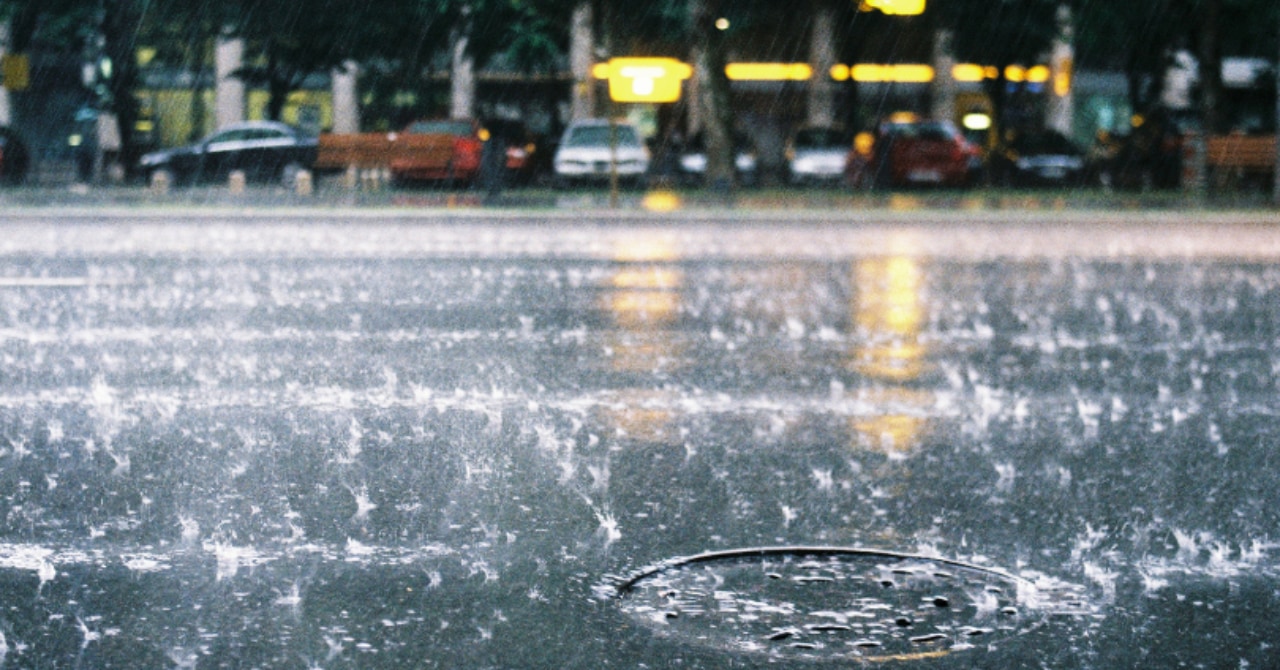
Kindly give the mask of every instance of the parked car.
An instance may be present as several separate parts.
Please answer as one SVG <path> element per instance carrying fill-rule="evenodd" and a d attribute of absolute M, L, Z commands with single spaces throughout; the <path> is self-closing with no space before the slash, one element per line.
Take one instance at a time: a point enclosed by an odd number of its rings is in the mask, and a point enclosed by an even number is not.
<path fill-rule="evenodd" d="M 632 124 L 598 119 L 575 121 L 563 132 L 553 163 L 555 183 L 559 186 L 582 182 L 601 182 L 609 180 L 615 164 L 618 177 L 626 183 L 635 185 L 643 182 L 649 169 L 650 153 L 636 127 Z"/>
<path fill-rule="evenodd" d="M 703 184 L 707 163 L 705 136 L 701 133 L 696 133 L 684 147 L 679 157 L 679 175 L 682 182 L 696 184 Z M 736 178 L 739 184 L 750 185 L 757 183 L 757 160 L 755 148 L 745 135 L 734 133 L 733 138 L 733 147 Z"/>
<path fill-rule="evenodd" d="M 850 173 L 856 172 L 852 165 L 855 161 L 862 161 L 871 183 L 878 187 L 939 186 L 967 187 L 976 183 L 983 169 L 983 152 L 979 147 L 967 140 L 952 122 L 909 118 L 886 121 L 879 126 L 869 158 L 851 150 L 848 157 Z"/>
<path fill-rule="evenodd" d="M 852 135 L 842 129 L 825 127 L 807 127 L 795 133 L 788 143 L 786 153 L 788 181 L 796 185 L 811 183 L 834 183 L 844 176 L 846 159 L 852 145 Z"/>
<path fill-rule="evenodd" d="M 25 180 L 29 169 L 30 157 L 25 144 L 18 136 L 16 132 L 8 128 L 0 127 L 0 183 L 9 185 L 21 183 Z"/>
<path fill-rule="evenodd" d="M 476 181 L 481 172 L 484 146 L 490 135 L 478 121 L 470 119 L 430 119 L 411 122 L 402 132 L 406 135 L 428 135 L 440 138 L 443 142 L 437 147 L 420 146 L 417 151 L 407 151 L 396 155 L 391 161 L 389 167 L 392 179 L 398 182 L 417 181 L 443 181 L 451 184 L 468 185 Z"/>
<path fill-rule="evenodd" d="M 311 167 L 316 155 L 317 139 L 283 123 L 267 121 L 249 121 L 226 126 L 194 144 L 146 153 L 139 159 L 139 168 L 150 179 L 165 172 L 173 183 L 182 183 L 226 179 L 233 170 L 243 171 L 247 179 L 262 181 L 280 180 L 291 185 L 299 170 Z"/>
<path fill-rule="evenodd" d="M 1088 178 L 1085 152 L 1066 136 L 1056 131 L 1044 130 L 1035 132 L 1017 133 L 991 153 L 989 167 L 996 183 L 1008 186 L 1060 186 L 1083 185 Z"/>
<path fill-rule="evenodd" d="M 544 143 L 540 137 L 529 129 L 520 121 L 501 119 L 495 119 L 484 122 L 484 127 L 490 135 L 490 141 L 499 143 L 504 155 L 503 160 L 507 183 L 518 185 L 526 185 L 532 182 L 537 175 L 539 164 L 542 160 L 540 154 Z"/>

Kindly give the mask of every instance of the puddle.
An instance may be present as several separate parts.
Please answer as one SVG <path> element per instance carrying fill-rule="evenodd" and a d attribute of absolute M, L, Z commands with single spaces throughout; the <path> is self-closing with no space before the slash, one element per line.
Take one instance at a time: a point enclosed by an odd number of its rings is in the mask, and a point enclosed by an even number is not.
<path fill-rule="evenodd" d="M 600 587 L 600 594 L 616 601 L 624 613 L 662 637 L 730 653 L 769 656 L 772 660 L 841 658 L 869 661 L 911 661 L 995 648 L 1001 641 L 1063 622 L 1100 619 L 1099 609 L 1089 603 L 1084 588 L 1042 576 L 1020 577 L 1003 570 L 955 560 L 859 548 L 827 547 L 764 547 L 706 553 L 662 562 Z"/>

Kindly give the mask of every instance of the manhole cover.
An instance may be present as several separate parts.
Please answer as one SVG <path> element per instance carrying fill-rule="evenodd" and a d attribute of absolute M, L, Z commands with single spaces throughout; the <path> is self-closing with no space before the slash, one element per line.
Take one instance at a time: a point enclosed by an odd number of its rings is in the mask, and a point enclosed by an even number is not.
<path fill-rule="evenodd" d="M 778 658 L 852 658 L 882 661 L 924 659 L 987 646 L 1041 627 L 1053 617 L 1093 615 L 1082 588 L 1049 579 L 1029 580 L 1000 570 L 954 560 L 858 548 L 824 547 L 765 547 L 707 553 L 675 559 L 643 569 L 602 587 L 609 597 L 618 599 L 623 612 L 662 635 L 734 653 L 763 654 Z"/>

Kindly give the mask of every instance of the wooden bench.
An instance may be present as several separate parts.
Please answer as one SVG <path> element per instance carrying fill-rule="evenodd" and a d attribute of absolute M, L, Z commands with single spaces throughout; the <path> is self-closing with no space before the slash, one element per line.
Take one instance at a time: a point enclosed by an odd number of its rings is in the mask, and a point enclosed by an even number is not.
<path fill-rule="evenodd" d="M 336 134 L 326 133 L 319 136 L 314 168 L 318 170 L 371 169 L 381 169 L 404 163 L 427 169 L 446 170 L 452 158 L 453 144 L 451 136 L 434 134 L 370 133 Z"/>
<path fill-rule="evenodd" d="M 1276 137 L 1272 135 L 1227 135 L 1208 137 L 1207 152 L 1207 162 L 1211 167 L 1269 171 L 1275 167 L 1276 157 Z"/>
<path fill-rule="evenodd" d="M 1209 182 L 1215 190 L 1265 190 L 1271 188 L 1276 162 L 1276 135 L 1225 135 L 1207 137 L 1205 160 Z"/>

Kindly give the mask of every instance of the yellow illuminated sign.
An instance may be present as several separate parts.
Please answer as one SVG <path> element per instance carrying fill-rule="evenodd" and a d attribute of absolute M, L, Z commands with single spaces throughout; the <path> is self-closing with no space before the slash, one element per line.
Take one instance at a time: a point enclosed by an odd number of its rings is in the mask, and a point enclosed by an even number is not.
<path fill-rule="evenodd" d="M 923 13 L 925 9 L 925 0 L 862 0 L 859 9 L 864 12 L 877 9 L 886 14 L 893 15 L 918 15 Z"/>
<path fill-rule="evenodd" d="M 29 58 L 24 54 L 5 54 L 0 59 L 0 76 L 3 80 L 3 87 L 12 91 L 20 91 L 28 88 L 30 81 L 30 66 Z"/>
<path fill-rule="evenodd" d="M 654 58 L 624 57 L 611 59 L 607 62 L 596 65 L 592 72 L 596 77 L 608 80 L 610 97 L 614 102 L 642 102 L 657 103 L 679 101 L 682 82 L 692 76 L 692 68 L 687 64 L 673 58 Z"/>

